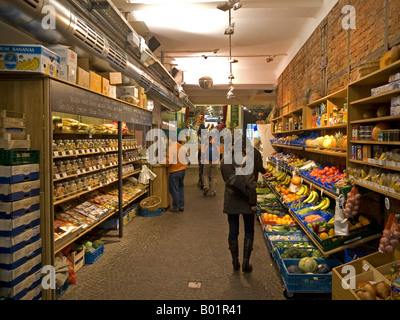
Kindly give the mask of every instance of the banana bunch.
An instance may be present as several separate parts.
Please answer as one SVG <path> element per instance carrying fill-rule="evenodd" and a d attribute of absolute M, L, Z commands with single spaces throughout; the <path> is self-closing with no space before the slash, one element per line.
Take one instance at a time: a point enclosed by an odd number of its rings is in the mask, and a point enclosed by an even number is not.
<path fill-rule="evenodd" d="M 277 179 L 277 181 L 283 181 L 285 180 L 287 176 L 285 172 L 279 172 L 278 176 L 276 177 Z"/>
<path fill-rule="evenodd" d="M 275 167 L 270 164 L 268 164 L 265 168 L 267 171 L 271 173 L 275 168 Z"/>
<path fill-rule="evenodd" d="M 315 191 L 311 191 L 307 199 L 303 201 L 305 202 L 303 203 L 317 203 L 319 199 L 319 196 L 317 192 Z"/>
<path fill-rule="evenodd" d="M 311 208 L 311 209 L 317 211 L 315 210 L 320 210 L 322 211 L 328 209 L 330 205 L 330 199 L 326 197 L 324 197 L 320 200 L 322 201 L 317 205 Z"/>
<path fill-rule="evenodd" d="M 284 181 L 282 181 L 282 184 L 286 186 L 288 186 L 289 185 L 291 181 L 291 177 L 288 175 L 286 175 L 286 177 Z"/>
<path fill-rule="evenodd" d="M 308 192 L 308 187 L 306 185 L 302 185 L 300 190 L 295 194 L 299 196 L 306 195 Z"/>

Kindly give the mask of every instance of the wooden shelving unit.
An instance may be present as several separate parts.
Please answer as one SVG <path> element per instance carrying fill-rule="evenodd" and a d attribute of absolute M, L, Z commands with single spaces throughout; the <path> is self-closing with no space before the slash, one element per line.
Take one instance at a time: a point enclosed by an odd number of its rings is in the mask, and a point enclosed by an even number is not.
<path fill-rule="evenodd" d="M 380 107 L 384 107 L 390 111 L 391 101 L 392 97 L 400 96 L 400 89 L 391 90 L 377 95 L 372 95 L 372 89 L 388 84 L 390 76 L 400 72 L 400 60 L 390 65 L 349 84 L 349 104 L 350 108 L 349 117 L 349 133 L 358 126 L 374 126 L 378 123 L 388 123 L 394 129 L 400 128 L 400 115 L 386 116 L 380 116 L 376 115 L 366 119 L 366 113 L 368 110 L 368 116 L 374 115 Z M 380 165 L 376 163 L 363 160 L 352 158 L 352 148 L 356 145 L 361 145 L 371 152 L 371 157 L 373 157 L 371 150 L 373 148 L 382 147 L 382 150 L 389 150 L 398 149 L 400 145 L 400 141 L 396 141 L 354 140 L 349 134 L 348 141 L 348 157 L 347 164 L 350 169 L 360 169 L 363 167 L 380 168 L 382 172 L 389 173 L 399 173 L 400 167 L 389 165 Z M 390 198 L 400 200 L 400 194 L 389 192 L 384 188 L 380 188 L 370 184 L 366 181 L 358 180 L 358 184 L 363 187 Z"/>
<path fill-rule="evenodd" d="M 123 211 L 127 204 L 123 204 L 122 191 L 123 181 L 130 176 L 140 172 L 141 161 L 131 161 L 127 158 L 123 159 L 123 153 L 133 149 L 123 147 L 122 140 L 130 135 L 122 134 L 122 122 L 151 127 L 152 123 L 152 115 L 151 111 L 136 107 L 126 102 L 103 95 L 59 79 L 43 75 L 23 73 L 5 73 L 0 76 L 0 102 L 3 109 L 24 113 L 27 120 L 26 130 L 31 138 L 31 150 L 40 150 L 40 234 L 42 245 L 42 265 L 54 265 L 55 255 L 60 250 L 100 224 L 109 217 L 118 213 L 121 221 L 123 221 Z M 119 191 L 119 208 L 106 214 L 86 228 L 79 229 L 77 233 L 72 232 L 68 237 L 55 241 L 54 232 L 54 208 L 60 204 L 80 197 L 110 184 L 115 184 L 115 188 Z M 54 112 L 79 115 L 83 117 L 101 119 L 118 123 L 118 135 L 102 134 L 93 134 L 78 132 L 74 133 L 58 132 L 54 133 L 63 139 L 98 139 L 103 138 L 118 139 L 118 148 L 105 150 L 93 150 L 79 154 L 69 152 L 53 154 L 52 143 L 53 138 L 53 127 L 52 116 Z M 58 200 L 53 200 L 53 182 L 61 182 L 76 178 L 80 178 L 84 175 L 111 169 L 118 170 L 118 178 L 101 185 L 97 185 L 83 191 Z M 106 155 L 111 153 L 117 153 L 118 159 L 117 163 L 110 163 L 106 166 L 86 168 L 86 172 L 81 171 L 66 175 L 55 176 L 52 171 L 53 161 L 61 161 L 83 157 Z M 55 289 L 42 290 L 42 300 L 52 300 L 56 298 Z M 134 165 L 133 171 L 123 175 L 121 166 L 130 164 Z M 148 188 L 129 201 L 130 204 L 149 192 Z M 121 236 L 123 223 L 119 223 Z"/>

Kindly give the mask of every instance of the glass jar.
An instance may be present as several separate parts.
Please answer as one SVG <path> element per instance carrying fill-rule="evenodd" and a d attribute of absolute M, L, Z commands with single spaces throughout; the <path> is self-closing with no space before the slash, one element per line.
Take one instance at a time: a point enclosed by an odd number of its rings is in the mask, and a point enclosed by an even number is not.
<path fill-rule="evenodd" d="M 59 183 L 55 184 L 54 190 L 54 194 L 56 199 L 60 199 L 64 197 L 65 195 L 65 189 L 62 183 Z"/>
<path fill-rule="evenodd" d="M 69 176 L 73 170 L 71 161 L 69 160 L 68 160 L 64 162 L 65 167 L 65 171 Z"/>
<path fill-rule="evenodd" d="M 52 148 L 53 152 L 56 151 L 58 151 L 58 147 L 56 142 L 54 139 L 52 142 Z"/>
<path fill-rule="evenodd" d="M 52 167 L 52 169 L 53 175 L 58 174 L 58 168 L 55 162 L 53 162 Z"/>
<path fill-rule="evenodd" d="M 63 140 L 57 140 L 57 150 L 58 152 L 62 152 L 65 151 L 65 147 L 64 142 Z"/>
<path fill-rule="evenodd" d="M 82 145 L 83 143 L 82 148 L 83 149 L 85 150 L 89 148 L 88 147 L 89 144 L 87 139 L 83 140 L 82 141 Z"/>
<path fill-rule="evenodd" d="M 75 145 L 77 150 L 82 150 L 83 148 L 83 141 L 81 139 L 77 139 Z"/>
<path fill-rule="evenodd" d="M 78 193 L 78 189 L 77 185 L 76 180 L 71 180 L 69 183 L 70 188 L 71 192 L 71 194 L 75 194 Z"/>
<path fill-rule="evenodd" d="M 66 173 L 66 169 L 65 165 L 63 161 L 58 161 L 57 163 L 58 173 L 61 174 Z"/>
<path fill-rule="evenodd" d="M 77 172 L 79 169 L 79 165 L 77 160 L 72 160 L 71 162 L 72 166 L 72 170 L 73 172 Z"/>
<path fill-rule="evenodd" d="M 80 192 L 83 188 L 83 186 L 82 179 L 76 179 L 77 192 Z"/>

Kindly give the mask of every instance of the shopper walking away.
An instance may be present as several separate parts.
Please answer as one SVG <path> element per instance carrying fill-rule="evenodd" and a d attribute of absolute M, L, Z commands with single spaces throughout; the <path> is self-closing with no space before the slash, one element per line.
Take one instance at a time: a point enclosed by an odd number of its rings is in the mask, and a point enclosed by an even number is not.
<path fill-rule="evenodd" d="M 184 181 L 186 169 L 186 165 L 188 164 L 188 159 L 186 147 L 185 149 L 180 142 L 174 141 L 176 142 L 172 142 L 168 149 L 166 162 L 165 166 L 168 166 L 169 170 L 169 190 L 173 201 L 171 211 L 173 212 L 184 211 Z"/>
<path fill-rule="evenodd" d="M 210 135 L 209 139 L 209 143 L 201 147 L 203 148 L 201 163 L 202 161 L 204 165 L 203 174 L 203 182 L 204 186 L 203 191 L 203 195 L 206 196 L 208 195 L 215 196 L 216 194 L 217 178 L 219 162 L 220 162 L 221 151 L 218 147 L 213 141 L 212 137 Z"/>
<path fill-rule="evenodd" d="M 254 168 L 253 172 L 255 181 L 257 182 L 258 181 L 259 173 L 264 174 L 267 172 L 265 168 L 264 168 L 262 156 L 260 150 L 261 152 L 261 140 L 257 138 L 254 138 L 253 140 L 254 154 Z"/>
<path fill-rule="evenodd" d="M 244 238 L 242 272 L 251 272 L 253 268 L 250 262 L 251 253 L 253 249 L 255 213 L 257 209 L 256 183 L 254 179 L 253 174 L 245 175 L 236 174 L 236 169 L 240 170 L 241 165 L 235 163 L 232 155 L 232 164 L 226 163 L 224 158 L 221 164 L 221 173 L 225 183 L 224 204 L 223 212 L 227 214 L 228 218 L 229 230 L 228 243 L 232 258 L 233 267 L 235 271 L 240 270 L 238 234 L 239 236 L 239 217 L 243 217 L 245 235 Z"/>
<path fill-rule="evenodd" d="M 199 173 L 199 177 L 198 186 L 202 191 L 204 188 L 203 175 L 204 169 L 204 165 L 201 160 L 201 141 L 202 133 L 204 133 L 206 132 L 201 130 L 206 130 L 205 124 L 205 120 L 204 116 L 201 116 L 201 122 L 198 129 L 197 134 L 200 142 L 199 145 L 198 157 Z"/>

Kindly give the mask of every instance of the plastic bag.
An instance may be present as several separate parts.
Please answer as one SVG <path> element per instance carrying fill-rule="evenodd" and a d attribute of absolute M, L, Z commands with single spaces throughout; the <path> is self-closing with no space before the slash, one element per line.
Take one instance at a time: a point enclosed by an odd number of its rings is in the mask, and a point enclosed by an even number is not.
<path fill-rule="evenodd" d="M 145 185 L 149 184 L 150 180 L 154 180 L 156 177 L 156 175 L 145 165 L 143 165 L 139 176 L 138 182 L 141 184 Z"/>
<path fill-rule="evenodd" d="M 348 236 L 349 234 L 349 229 L 347 221 L 347 217 L 345 217 L 344 212 L 343 206 L 344 204 L 344 197 L 345 196 L 341 195 L 336 199 L 335 216 L 335 221 L 334 225 L 335 233 L 336 236 Z"/>
<path fill-rule="evenodd" d="M 384 230 L 382 238 L 380 239 L 379 250 L 381 253 L 390 254 L 394 252 L 398 245 L 400 240 L 400 226 L 394 214 L 390 214 Z"/>

